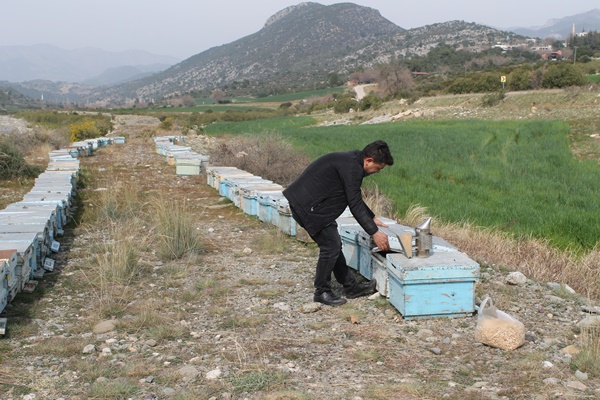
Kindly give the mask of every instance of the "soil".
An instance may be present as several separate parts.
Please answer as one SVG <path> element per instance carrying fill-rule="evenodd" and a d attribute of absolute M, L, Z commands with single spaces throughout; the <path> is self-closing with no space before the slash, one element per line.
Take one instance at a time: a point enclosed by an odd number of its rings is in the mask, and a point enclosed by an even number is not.
<path fill-rule="evenodd" d="M 151 137 L 157 125 L 123 115 L 114 135 L 127 135 L 127 143 L 99 149 L 93 156 L 81 159 L 83 167 L 93 172 L 93 181 L 82 191 L 110 190 L 120 184 L 136 187 L 140 193 L 161 192 L 176 200 L 185 201 L 206 249 L 200 256 L 169 262 L 160 262 L 152 245 L 138 256 L 142 268 L 129 296 L 125 312 L 114 312 L 114 329 L 104 333 L 93 333 L 98 323 L 111 319 L 98 313 L 100 295 L 87 283 L 94 278 L 87 256 L 93 243 L 106 234 L 106 227 L 71 225 L 61 241 L 55 272 L 46 274 L 33 295 L 21 294 L 7 309 L 9 332 L 0 341 L 0 399 L 86 399 L 90 398 L 175 399 L 568 399 L 600 398 L 600 378 L 575 371 L 569 346 L 581 345 L 575 324 L 588 315 L 581 307 L 589 302 L 576 295 L 561 295 L 540 282 L 529 280 L 520 286 L 506 283 L 507 270 L 482 265 L 482 278 L 474 285 L 478 298 L 491 293 L 497 307 L 522 321 L 527 331 L 527 343 L 513 351 L 503 351 L 474 341 L 477 316 L 407 320 L 384 298 L 357 298 L 340 307 L 318 307 L 312 300 L 312 280 L 318 248 L 286 236 L 224 201 L 202 176 L 180 178 L 156 151 Z M 151 308 L 162 323 L 131 324 Z M 188 143 L 201 153 L 212 140 L 199 136 Z M 83 349 L 93 344 L 91 354 Z M 81 204 L 84 209 L 95 205 Z"/>

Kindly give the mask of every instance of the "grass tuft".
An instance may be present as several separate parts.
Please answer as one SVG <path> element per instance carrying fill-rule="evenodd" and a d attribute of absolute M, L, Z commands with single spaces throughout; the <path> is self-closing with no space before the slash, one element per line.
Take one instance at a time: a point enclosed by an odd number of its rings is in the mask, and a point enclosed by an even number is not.
<path fill-rule="evenodd" d="M 202 249 L 201 241 L 195 228 L 193 222 L 186 210 L 187 206 L 186 202 L 172 201 L 165 198 L 159 198 L 153 206 L 153 213 L 155 220 L 155 225 L 156 235 L 158 243 L 157 250 L 158 255 L 164 260 L 170 260 L 179 259 L 188 254 L 199 253 Z"/>
<path fill-rule="evenodd" d="M 274 371 L 266 369 L 260 369 L 258 370 L 251 370 L 241 371 L 233 375 L 230 380 L 235 392 L 242 393 L 242 392 L 251 393 L 266 390 L 270 391 L 283 386 L 287 379 L 287 375 L 280 371 Z"/>

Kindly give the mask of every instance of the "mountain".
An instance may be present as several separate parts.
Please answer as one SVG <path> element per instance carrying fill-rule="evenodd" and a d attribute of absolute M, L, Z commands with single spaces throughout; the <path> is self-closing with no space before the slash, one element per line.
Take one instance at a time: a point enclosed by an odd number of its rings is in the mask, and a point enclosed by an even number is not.
<path fill-rule="evenodd" d="M 147 78 L 106 89 L 92 97 L 107 102 L 118 102 L 126 98 L 137 98 L 148 101 L 165 96 L 175 96 L 192 91 L 204 91 L 227 85 L 241 87 L 277 86 L 291 88 L 317 81 L 326 82 L 330 73 L 348 73 L 360 68 L 367 68 L 395 57 L 406 57 L 425 53 L 441 42 L 476 51 L 490 46 L 512 34 L 476 24 L 459 21 L 447 22 L 410 30 L 406 30 L 385 19 L 377 10 L 350 3 L 340 3 L 327 6 L 316 3 L 308 2 L 286 8 L 269 18 L 262 29 L 258 32 L 228 44 L 213 48 L 193 56 L 166 70 Z"/>
<path fill-rule="evenodd" d="M 101 74 L 95 77 L 83 81 L 84 84 L 98 86 L 109 86 L 140 79 L 161 71 L 166 69 L 171 65 L 161 64 L 152 64 L 150 65 L 124 66 L 110 68 L 106 70 Z"/>
<path fill-rule="evenodd" d="M 576 33 L 584 31 L 600 31 L 600 9 L 594 9 L 590 11 L 562 18 L 549 20 L 546 24 L 540 27 L 519 27 L 507 28 L 511 31 L 529 37 L 545 38 L 552 37 L 558 39 L 566 39 L 572 32 L 574 24 Z"/>
<path fill-rule="evenodd" d="M 0 46 L 0 79 L 12 82 L 20 82 L 40 79 L 54 81 L 81 82 L 98 77 L 109 69 L 126 66 L 145 67 L 153 66 L 141 72 L 156 72 L 180 61 L 179 59 L 169 56 L 155 55 L 144 51 L 132 50 L 117 52 L 110 52 L 95 48 L 84 48 L 69 50 L 46 44 L 27 46 Z"/>

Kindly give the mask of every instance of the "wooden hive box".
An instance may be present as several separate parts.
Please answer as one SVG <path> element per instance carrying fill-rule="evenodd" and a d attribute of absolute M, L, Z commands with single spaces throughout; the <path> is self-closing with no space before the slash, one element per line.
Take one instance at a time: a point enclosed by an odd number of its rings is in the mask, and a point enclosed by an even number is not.
<path fill-rule="evenodd" d="M 389 253 L 386 257 L 387 261 L 386 265 L 389 281 L 389 300 L 392 304 L 406 319 L 443 316 L 448 317 L 471 315 L 474 311 L 474 284 L 479 279 L 480 265 L 459 251 L 434 251 L 431 256 L 424 258 L 414 257 L 409 259 L 401 254 Z"/>

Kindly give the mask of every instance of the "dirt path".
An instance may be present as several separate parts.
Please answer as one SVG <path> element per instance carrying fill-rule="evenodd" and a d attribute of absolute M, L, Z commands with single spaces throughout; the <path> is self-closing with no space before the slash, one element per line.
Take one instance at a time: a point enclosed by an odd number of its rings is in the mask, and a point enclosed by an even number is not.
<path fill-rule="evenodd" d="M 269 399 L 501 399 L 600 398 L 600 381 L 596 378 L 580 382 L 569 368 L 571 357 L 560 350 L 576 342 L 571 329 L 583 316 L 577 298 L 561 299 L 541 284 L 530 281 L 524 286 L 507 285 L 501 270 L 485 270 L 476 293 L 495 293 L 498 306 L 525 322 L 530 341 L 514 352 L 505 352 L 475 343 L 473 337 L 477 317 L 405 321 L 385 299 L 356 299 L 339 308 L 325 307 L 311 314 L 301 311 L 311 305 L 315 248 L 284 236 L 223 201 L 206 183 L 205 177 L 176 177 L 174 168 L 156 153 L 148 133 L 154 126 L 136 124 L 131 121 L 114 133 L 129 135 L 126 145 L 100 149 L 96 155 L 82 160 L 85 167 L 96 171 L 94 180 L 86 190 L 110 190 L 118 185 L 132 186 L 141 193 L 162 192 L 174 200 L 186 200 L 189 214 L 204 239 L 206 251 L 198 257 L 165 263 L 158 261 L 152 246 L 139 256 L 142 267 L 138 281 L 123 296 L 127 305 L 125 313 L 116 313 L 116 329 L 102 334 L 92 333 L 98 321 L 98 294 L 85 283 L 94 277 L 84 255 L 89 251 L 91 240 L 104 235 L 104 230 L 75 228 L 66 236 L 56 272 L 40 283 L 37 294 L 15 302 L 8 311 L 14 324 L 8 336 L 0 340 L 0 398 L 5 399 Z M 197 139 L 189 142 L 201 152 L 203 140 Z M 82 354 L 85 345 L 96 346 L 91 354 Z"/>
<path fill-rule="evenodd" d="M 353 88 L 356 93 L 356 100 L 359 101 L 363 99 L 366 95 L 367 94 L 365 89 L 369 88 L 367 87 L 375 86 L 375 84 L 361 84 L 363 85 L 358 85 Z"/>

